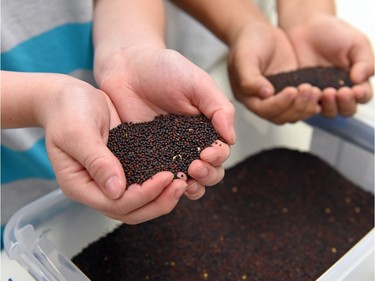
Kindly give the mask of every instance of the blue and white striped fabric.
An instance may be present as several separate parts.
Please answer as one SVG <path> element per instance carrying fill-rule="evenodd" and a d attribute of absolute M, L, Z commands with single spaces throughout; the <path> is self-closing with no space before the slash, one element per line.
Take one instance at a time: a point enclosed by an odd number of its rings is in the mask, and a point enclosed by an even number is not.
<path fill-rule="evenodd" d="M 48 72 L 69 74 L 89 82 L 93 81 L 92 70 L 93 62 L 92 31 L 92 15 L 93 5 L 92 0 L 22 0 L 2 0 L 1 70 L 25 72 Z M 44 130 L 40 128 L 26 128 L 1 130 L 1 183 L 2 189 L 1 198 L 1 220 L 3 225 L 12 214 L 24 205 L 49 192 L 57 187 L 55 176 L 47 156 L 45 145 Z"/>

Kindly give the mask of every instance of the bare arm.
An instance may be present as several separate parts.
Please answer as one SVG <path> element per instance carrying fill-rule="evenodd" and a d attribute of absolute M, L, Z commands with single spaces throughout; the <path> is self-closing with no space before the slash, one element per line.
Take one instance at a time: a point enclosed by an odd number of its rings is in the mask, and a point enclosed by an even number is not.
<path fill-rule="evenodd" d="M 147 46 L 151 48 L 165 48 L 164 39 L 164 10 L 163 1 L 159 0 L 147 1 L 149 0 L 139 0 L 135 1 L 129 0 L 111 0 L 110 2 L 105 0 L 96 0 L 94 8 L 94 29 L 93 33 L 95 50 L 95 64 L 94 69 L 96 78 L 99 85 L 110 71 L 108 61 L 112 61 L 111 58 L 118 56 L 122 56 L 126 49 L 135 46 Z"/>
<path fill-rule="evenodd" d="M 335 14 L 335 3 L 331 0 L 306 1 L 296 0 L 278 0 L 279 22 L 280 27 L 284 30 L 294 48 L 298 61 L 299 67 L 327 66 L 335 66 L 344 68 L 350 71 L 350 77 L 356 85 L 350 88 L 344 87 L 338 90 L 331 88 L 324 89 L 322 97 L 320 100 L 322 107 L 322 114 L 328 117 L 333 117 L 339 114 L 346 116 L 352 116 L 356 111 L 358 103 L 367 103 L 372 97 L 372 90 L 369 82 L 369 78 L 374 75 L 374 55 L 369 41 L 362 32 L 339 18 Z"/>
<path fill-rule="evenodd" d="M 291 27 L 296 24 L 301 23 L 308 18 L 312 17 L 317 14 L 335 15 L 336 11 L 335 5 L 335 1 L 331 0 L 294 0 L 277 0 L 277 7 L 279 26 L 284 29 L 287 29 Z"/>
<path fill-rule="evenodd" d="M 228 0 L 207 0 L 203 1 L 197 0 L 191 0 L 187 1 L 183 0 L 173 0 L 172 2 L 190 14 L 203 24 L 220 39 L 229 46 L 234 41 L 243 27 L 250 23 L 254 23 L 259 22 L 268 23 L 268 19 L 264 15 L 252 1 L 242 0 L 226 1 Z"/>
<path fill-rule="evenodd" d="M 1 110 L 2 114 L 1 116 L 2 128 L 13 128 L 22 127 L 41 126 L 36 113 L 39 112 L 34 108 L 38 107 L 38 101 L 42 101 L 43 95 L 45 91 L 44 89 L 55 85 L 47 82 L 48 79 L 43 79 L 43 77 L 48 77 L 48 75 L 44 76 L 40 75 L 20 73 L 15 72 L 1 71 L 2 86 L 1 89 Z"/>

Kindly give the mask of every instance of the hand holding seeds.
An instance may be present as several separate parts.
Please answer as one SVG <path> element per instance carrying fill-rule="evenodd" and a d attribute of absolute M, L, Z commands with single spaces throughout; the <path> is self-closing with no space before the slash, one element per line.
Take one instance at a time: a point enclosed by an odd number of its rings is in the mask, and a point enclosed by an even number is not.
<path fill-rule="evenodd" d="M 3 71 L 2 76 L 6 82 L 2 88 L 2 127 L 10 128 L 26 126 L 42 126 L 46 133 L 46 145 L 48 156 L 54 170 L 59 186 L 67 197 L 98 210 L 111 217 L 130 223 L 139 223 L 162 215 L 173 209 L 181 196 L 186 191 L 187 183 L 183 180 L 173 180 L 172 172 L 162 172 L 154 175 L 152 179 L 125 192 L 126 179 L 120 162 L 107 147 L 108 133 L 111 127 L 115 127 L 120 123 L 120 119 L 115 108 L 106 94 L 85 82 L 68 75 L 56 74 L 12 72 Z"/>
<path fill-rule="evenodd" d="M 299 11 L 292 14 L 285 14 L 283 27 L 292 45 L 299 63 L 299 68 L 315 66 L 335 66 L 349 71 L 350 78 L 353 82 L 354 86 L 337 89 L 331 87 L 323 90 L 320 100 L 323 115 L 327 117 L 333 117 L 339 114 L 345 116 L 352 116 L 356 111 L 358 104 L 369 102 L 372 96 L 372 91 L 369 79 L 374 75 L 374 55 L 368 39 L 359 30 L 328 12 L 317 13 L 299 6 L 303 15 Z M 287 6 L 291 1 L 284 1 Z"/>
<path fill-rule="evenodd" d="M 186 172 L 188 186 L 186 194 L 190 199 L 196 199 L 203 195 L 205 187 L 215 184 L 223 178 L 224 174 L 222 164 L 229 155 L 230 150 L 229 146 L 235 142 L 234 121 L 234 107 L 227 98 L 223 95 L 209 75 L 175 51 L 164 49 L 137 47 L 127 49 L 120 57 L 115 60 L 110 58 L 105 62 L 107 66 L 102 69 L 109 69 L 98 74 L 97 79 L 100 87 L 111 97 L 120 115 L 122 122 L 130 122 L 135 123 L 152 121 L 156 116 L 169 114 L 190 116 L 205 115 L 225 142 L 220 146 L 209 147 L 206 152 L 201 148 L 201 157 L 192 162 Z M 172 156 L 175 162 L 185 160 L 182 154 L 177 151 Z M 154 165 L 161 165 L 157 161 Z M 154 138 L 159 137 L 154 134 Z"/>
<path fill-rule="evenodd" d="M 316 114 L 321 114 L 327 117 L 334 117 L 338 115 L 351 116 L 356 112 L 357 105 L 368 102 L 372 96 L 370 79 L 374 74 L 374 54 L 370 43 L 365 34 L 340 19 L 337 15 L 334 0 L 306 0 L 302 6 L 298 0 L 277 0 L 274 7 L 277 13 L 277 25 L 270 21 L 268 16 L 251 1 L 235 1 L 213 8 L 205 1 L 177 1 L 184 9 L 198 19 L 223 41 L 229 46 L 228 71 L 234 96 L 255 114 L 276 124 L 293 123 L 310 117 Z M 330 87 L 322 89 L 307 83 L 303 83 L 297 86 L 288 87 L 280 91 L 274 89 L 266 76 L 312 67 L 333 67 L 343 69 L 349 72 L 350 78 L 353 82 L 353 86 L 336 88 Z"/>
<path fill-rule="evenodd" d="M 271 74 L 289 71 L 298 67 L 298 63 L 292 47 L 286 35 L 279 29 L 266 22 L 256 24 L 250 23 L 244 27 L 231 45 L 228 62 L 228 67 L 231 84 L 234 96 L 250 110 L 259 116 L 276 124 L 292 123 L 310 117 L 315 114 L 320 112 L 320 107 L 318 104 L 321 94 L 318 89 L 306 84 L 298 87 L 288 88 L 276 96 L 272 84 L 266 79 L 266 74 Z"/>
<path fill-rule="evenodd" d="M 193 161 L 199 159 L 201 154 L 207 154 L 206 158 L 212 157 L 213 153 L 205 149 L 210 147 L 214 149 L 223 145 L 225 141 L 216 131 L 209 120 L 203 115 L 194 116 L 178 115 L 159 115 L 153 120 L 148 122 L 136 123 L 124 123 L 111 130 L 109 135 L 108 146 L 121 163 L 125 172 L 128 187 L 134 183 L 141 184 L 155 174 L 162 171 L 169 171 L 173 173 L 175 178 L 186 180 L 193 178 L 188 170 Z M 206 172 L 208 173 L 207 168 L 202 166 L 196 174 L 198 177 Z M 216 159 L 217 164 L 221 164 L 221 159 Z M 194 168 L 191 168 L 192 171 L 194 175 Z M 221 168 L 220 172 L 224 173 Z"/>

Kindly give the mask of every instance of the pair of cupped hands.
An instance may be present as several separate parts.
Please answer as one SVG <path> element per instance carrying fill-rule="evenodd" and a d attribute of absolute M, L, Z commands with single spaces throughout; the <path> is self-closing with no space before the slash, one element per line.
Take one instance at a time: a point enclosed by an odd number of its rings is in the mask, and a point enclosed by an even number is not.
<path fill-rule="evenodd" d="M 234 106 L 220 90 L 208 74 L 175 51 L 147 46 L 131 46 L 102 56 L 100 60 L 106 62 L 94 67 L 94 73 L 99 89 L 71 77 L 62 75 L 59 79 L 55 79 L 56 87 L 61 86 L 58 96 L 41 122 L 46 129 L 46 140 L 47 150 L 61 188 L 68 197 L 98 210 L 108 216 L 130 224 L 140 223 L 171 212 L 183 195 L 193 200 L 203 196 L 206 186 L 214 185 L 224 178 L 223 162 L 229 157 L 231 145 L 235 144 L 234 116 L 235 112 Z M 228 61 L 229 75 L 235 97 L 253 112 L 266 119 L 277 124 L 297 121 L 319 113 L 329 117 L 339 114 L 349 116 L 354 114 L 357 104 L 367 102 L 371 97 L 371 88 L 368 80 L 373 74 L 372 51 L 368 49 L 366 39 L 349 26 L 341 22 L 332 22 L 328 19 L 310 23 L 315 28 L 303 29 L 295 28 L 287 35 L 277 27 L 259 26 L 244 27 L 234 38 L 229 51 Z M 160 172 L 140 185 L 134 184 L 125 190 L 126 176 L 119 161 L 106 146 L 110 129 L 125 121 L 140 122 L 149 121 L 158 115 L 166 113 L 192 115 L 203 114 L 212 121 L 214 127 L 227 143 L 223 145 L 214 145 L 203 150 L 199 159 L 193 161 L 188 170 L 190 180 L 175 179 L 171 171 Z M 350 88 L 320 90 L 308 84 L 303 84 L 296 88 L 288 87 L 276 95 L 272 86 L 264 75 L 315 65 L 334 65 L 349 69 L 351 77 L 356 85 Z M 332 26 L 330 34 L 324 33 L 328 23 Z M 338 47 L 333 42 L 345 42 Z M 318 37 L 319 31 L 326 35 Z"/>
<path fill-rule="evenodd" d="M 126 50 L 126 57 L 120 52 L 108 58 L 112 62 L 100 70 L 101 76 L 95 73 L 99 88 L 67 75 L 54 75 L 53 86 L 59 88 L 52 97 L 48 97 L 47 106 L 40 106 L 48 110 L 40 110 L 40 122 L 46 130 L 46 148 L 60 187 L 67 197 L 96 209 L 110 217 L 131 224 L 143 222 L 170 213 L 183 195 L 193 200 L 200 198 L 205 193 L 205 187 L 218 183 L 224 176 L 223 162 L 227 159 L 230 153 L 230 145 L 235 143 L 234 118 L 234 107 L 220 91 L 210 76 L 178 53 L 168 49 L 132 47 Z M 200 152 L 200 159 L 194 160 L 188 168 L 189 178 L 175 179 L 173 174 L 168 171 L 159 172 L 150 179 L 141 184 L 131 184 L 126 190 L 126 176 L 119 161 L 107 147 L 107 143 L 110 129 L 125 121 L 140 122 L 153 120 L 155 116 L 167 113 L 189 115 L 203 114 L 211 120 L 214 126 L 227 143 L 218 142 Z"/>

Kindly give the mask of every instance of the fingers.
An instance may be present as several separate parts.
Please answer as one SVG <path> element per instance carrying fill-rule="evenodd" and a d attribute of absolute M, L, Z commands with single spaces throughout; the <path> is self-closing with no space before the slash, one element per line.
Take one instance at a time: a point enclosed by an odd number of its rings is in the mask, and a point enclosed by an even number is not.
<path fill-rule="evenodd" d="M 234 95 L 238 100 L 242 101 L 244 97 L 256 94 L 262 99 L 270 97 L 275 93 L 274 88 L 270 82 L 261 74 L 257 62 L 256 62 L 243 65 L 242 64 L 234 66 L 230 65 L 228 66 L 229 76 L 232 87 L 234 90 Z"/>
<path fill-rule="evenodd" d="M 213 185 L 221 181 L 224 176 L 224 170 L 222 166 L 221 166 L 224 162 L 230 155 L 230 146 L 218 140 L 217 140 L 211 146 L 204 149 L 200 154 L 200 159 L 194 160 L 190 165 L 188 169 L 188 174 L 200 184 L 207 186 Z"/>
<path fill-rule="evenodd" d="M 338 108 L 336 104 L 336 90 L 333 88 L 328 88 L 324 90 L 321 98 L 322 112 L 321 112 L 323 116 L 330 118 L 331 118 L 335 117 L 338 113 Z"/>
<path fill-rule="evenodd" d="M 345 87 L 341 88 L 337 91 L 336 100 L 339 113 L 343 116 L 351 116 L 355 114 L 357 108 L 357 104 L 354 95 L 353 91 L 349 88 L 348 87 Z"/>
<path fill-rule="evenodd" d="M 365 83 L 358 84 L 352 87 L 355 99 L 358 103 L 366 103 L 371 100 L 372 96 L 373 96 L 372 92 L 372 88 L 370 83 L 368 82 L 363 82 Z"/>
<path fill-rule="evenodd" d="M 214 185 L 221 181 L 223 179 L 224 175 L 224 167 L 220 166 L 215 167 L 201 160 L 194 160 L 189 167 L 188 171 L 189 175 L 201 184 L 205 186 L 209 186 Z"/>
<path fill-rule="evenodd" d="M 205 193 L 205 186 L 201 184 L 195 180 L 193 179 L 191 179 L 187 181 L 188 185 L 187 190 L 186 188 L 185 196 L 191 200 L 196 200 L 201 198 Z"/>
<path fill-rule="evenodd" d="M 166 172 L 161 172 L 145 182 L 141 185 L 133 185 L 124 193 L 123 197 L 113 202 L 111 206 L 108 206 L 108 210 L 102 212 L 111 217 L 122 221 L 128 224 L 135 224 L 150 220 L 169 213 L 175 208 L 179 200 L 186 190 L 187 184 L 185 181 L 177 179 L 173 181 L 173 174 Z"/>
<path fill-rule="evenodd" d="M 357 34 L 356 40 L 354 42 L 348 53 L 348 57 L 352 64 L 350 71 L 350 77 L 355 85 L 350 90 L 346 89 L 340 89 L 337 95 L 338 105 L 340 113 L 345 116 L 350 116 L 354 114 L 356 110 L 356 103 L 367 103 L 372 97 L 372 89 L 369 80 L 374 74 L 374 56 L 371 45 L 368 39 L 361 34 Z"/>
<path fill-rule="evenodd" d="M 195 79 L 193 100 L 193 104 L 196 104 L 199 109 L 206 117 L 210 119 L 214 127 L 218 132 L 226 141 L 229 144 L 234 144 L 236 136 L 234 126 L 234 116 L 235 110 L 233 105 L 225 95 L 220 90 L 209 74 L 198 70 L 195 74 L 199 74 L 199 79 L 197 76 Z"/>
<path fill-rule="evenodd" d="M 125 176 L 124 178 L 122 167 L 118 160 L 113 155 L 105 146 L 101 148 L 97 147 L 95 151 L 90 151 L 90 149 L 87 149 L 88 154 L 84 163 L 87 170 L 90 175 L 103 191 L 106 196 L 111 199 L 117 199 L 122 195 L 125 190 Z"/>
<path fill-rule="evenodd" d="M 292 105 L 298 94 L 297 89 L 289 87 L 282 92 L 269 98 L 265 99 L 261 99 L 255 96 L 249 97 L 242 102 L 247 107 L 252 111 L 261 117 L 271 121 L 275 122 L 278 116 L 282 114 L 289 109 Z"/>
<path fill-rule="evenodd" d="M 234 107 L 229 107 L 231 108 L 217 110 L 212 116 L 211 121 L 214 127 L 217 131 L 225 140 L 228 144 L 232 145 L 235 143 L 236 139 L 236 135 L 234 127 Z"/>
<path fill-rule="evenodd" d="M 122 166 L 118 160 L 107 147 L 97 129 L 92 129 L 88 126 L 85 130 L 82 130 L 79 142 L 74 142 L 68 147 L 66 152 L 71 155 L 71 157 L 77 160 L 87 171 L 92 178 L 98 185 L 106 196 L 111 199 L 119 198 L 125 190 L 125 177 Z"/>
<path fill-rule="evenodd" d="M 295 103 L 297 111 L 298 112 L 300 113 L 300 119 L 304 119 L 313 115 L 317 113 L 320 113 L 321 109 L 318 103 L 321 97 L 321 92 L 319 88 L 311 86 L 312 85 L 307 84 L 303 84 L 299 86 L 298 87 L 299 93 L 299 98 L 297 99 Z"/>
<path fill-rule="evenodd" d="M 196 200 L 202 197 L 205 193 L 205 186 L 211 186 L 216 184 L 220 182 L 224 177 L 225 171 L 222 166 L 213 166 L 204 161 L 200 160 L 194 160 L 188 168 L 189 175 L 193 178 L 188 180 L 188 186 L 185 193 L 186 197 L 192 200 Z"/>
<path fill-rule="evenodd" d="M 332 88 L 328 88 L 324 90 L 321 100 L 322 108 L 322 115 L 329 118 L 333 118 L 339 114 L 343 116 L 351 116 L 355 114 L 357 107 L 356 92 L 361 93 L 363 88 L 354 86 L 353 88 L 343 87 L 338 90 Z"/>
<path fill-rule="evenodd" d="M 106 196 L 94 181 L 87 181 L 82 175 L 77 177 L 78 179 L 71 181 L 76 185 L 69 185 L 62 189 L 68 197 L 76 201 L 98 210 L 104 214 L 114 219 L 120 220 L 129 224 L 134 224 L 143 222 L 166 214 L 173 210 L 179 200 L 186 190 L 187 186 L 186 181 L 178 179 L 173 179 L 173 174 L 169 172 L 160 172 L 142 184 L 143 185 L 135 184 L 131 185 L 118 199 L 111 199 Z M 80 183 L 78 178 L 84 178 Z"/>
<path fill-rule="evenodd" d="M 348 54 L 350 61 L 353 62 L 350 73 L 351 78 L 355 84 L 360 84 L 368 80 L 372 76 L 374 75 L 374 55 L 370 44 L 367 38 L 363 37 L 365 36 L 358 35 L 356 39 L 354 44 L 350 50 Z"/>
<path fill-rule="evenodd" d="M 212 145 L 212 146 L 205 148 L 200 154 L 200 158 L 201 160 L 206 162 L 213 166 L 219 166 L 223 164 L 225 160 L 229 157 L 230 153 L 230 146 L 224 143 L 219 140 L 216 140 Z"/>
<path fill-rule="evenodd" d="M 292 105 L 283 113 L 278 116 L 274 119 L 278 124 L 282 124 L 287 122 L 292 123 L 296 122 L 300 120 L 303 120 L 315 114 L 320 113 L 321 109 L 320 105 L 318 103 L 321 96 L 321 91 L 316 87 L 314 87 L 308 84 L 302 84 L 297 87 L 298 94 L 295 99 Z"/>
<path fill-rule="evenodd" d="M 200 198 L 204 195 L 205 191 L 205 186 L 209 186 L 214 185 L 221 181 L 224 176 L 224 168 L 221 166 L 225 160 L 229 157 L 230 153 L 230 146 L 218 140 L 213 143 L 211 147 L 205 148 L 200 154 L 200 160 L 194 160 L 189 167 L 188 172 L 192 179 L 187 180 L 188 186 L 185 195 L 191 200 L 196 200 Z"/>

